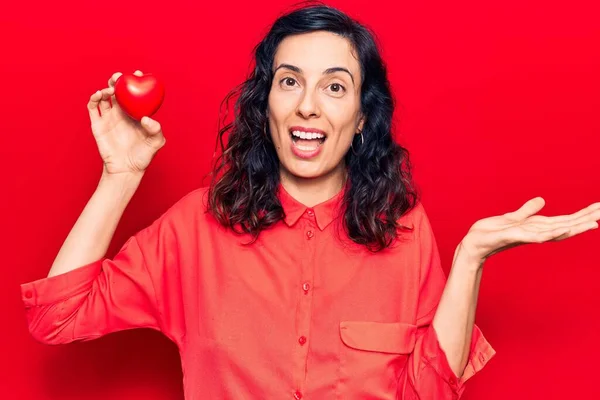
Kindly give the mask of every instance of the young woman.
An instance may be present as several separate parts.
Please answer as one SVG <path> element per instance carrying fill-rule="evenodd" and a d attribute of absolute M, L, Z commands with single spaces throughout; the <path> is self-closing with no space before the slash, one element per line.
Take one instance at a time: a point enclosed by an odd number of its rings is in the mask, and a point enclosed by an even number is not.
<path fill-rule="evenodd" d="M 139 124 L 125 116 L 113 99 L 114 73 L 107 88 L 92 94 L 88 106 L 92 128 L 104 165 L 99 185 L 64 243 L 46 278 L 21 285 L 31 333 L 40 342 L 51 344 L 93 339 L 116 331 L 140 327 L 158 329 L 177 344 L 181 355 L 186 399 L 458 399 L 468 381 L 496 353 L 473 322 L 484 261 L 493 254 L 519 244 L 564 239 L 596 227 L 600 209 L 597 203 L 575 214 L 551 218 L 534 215 L 544 206 L 541 198 L 532 199 L 517 211 L 478 221 L 457 247 L 450 275 L 445 278 L 431 226 L 411 180 L 408 152 L 392 140 L 393 103 L 383 62 L 370 32 L 337 9 L 320 6 L 299 9 L 278 19 L 256 49 L 254 71 L 239 89 L 234 122 L 220 132 L 228 137 L 210 187 L 197 189 L 185 196 L 149 226 L 131 237 L 112 260 L 104 256 L 119 220 L 156 152 L 166 144 L 159 122 L 146 117 Z"/>

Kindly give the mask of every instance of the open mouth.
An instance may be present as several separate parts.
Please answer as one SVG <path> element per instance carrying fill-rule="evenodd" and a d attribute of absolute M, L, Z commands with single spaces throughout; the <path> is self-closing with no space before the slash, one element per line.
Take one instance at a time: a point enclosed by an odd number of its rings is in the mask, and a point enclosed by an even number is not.
<path fill-rule="evenodd" d="M 327 138 L 325 134 L 321 132 L 315 132 L 313 131 L 309 132 L 296 129 L 292 129 L 290 132 L 290 136 L 294 145 L 299 149 L 303 151 L 311 151 L 315 150 L 323 144 Z"/>

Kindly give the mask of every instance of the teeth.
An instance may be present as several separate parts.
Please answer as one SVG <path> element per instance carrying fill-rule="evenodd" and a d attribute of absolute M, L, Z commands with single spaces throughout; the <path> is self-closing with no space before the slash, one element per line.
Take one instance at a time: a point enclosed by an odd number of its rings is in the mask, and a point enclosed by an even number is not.
<path fill-rule="evenodd" d="M 323 134 L 317 133 L 312 133 L 300 131 L 292 131 L 292 135 L 299 138 L 304 139 L 321 139 L 325 137 Z"/>

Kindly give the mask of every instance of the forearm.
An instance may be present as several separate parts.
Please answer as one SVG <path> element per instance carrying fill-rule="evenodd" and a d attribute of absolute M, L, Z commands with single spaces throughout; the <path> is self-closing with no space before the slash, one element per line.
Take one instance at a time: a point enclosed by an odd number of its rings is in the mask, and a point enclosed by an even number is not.
<path fill-rule="evenodd" d="M 463 246 L 459 245 L 455 252 L 451 270 L 432 323 L 441 347 L 446 355 L 450 366 L 458 377 L 461 377 L 468 360 L 477 303 L 482 273 L 481 262 L 470 258 L 466 252 L 461 250 Z"/>
<path fill-rule="evenodd" d="M 138 187 L 143 174 L 136 175 L 130 174 L 107 175 L 103 174 L 95 191 L 68 235 L 55 259 L 49 272 L 48 277 L 65 273 L 95 261 L 103 257 L 106 253 L 118 224 L 128 204 Z"/>

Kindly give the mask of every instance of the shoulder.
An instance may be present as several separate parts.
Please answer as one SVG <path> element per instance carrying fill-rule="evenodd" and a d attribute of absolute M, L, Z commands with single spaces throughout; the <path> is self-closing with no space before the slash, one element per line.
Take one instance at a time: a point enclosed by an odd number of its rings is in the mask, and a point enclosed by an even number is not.
<path fill-rule="evenodd" d="M 193 217 L 197 215 L 203 214 L 206 212 L 208 203 L 208 187 L 200 187 L 189 192 L 172 205 L 164 214 L 165 215 L 171 217 L 178 216 Z"/>
<path fill-rule="evenodd" d="M 187 219 L 195 219 L 202 215 L 206 212 L 208 203 L 208 187 L 202 187 L 193 190 L 184 195 L 178 200 L 164 211 L 159 217 L 158 220 L 164 221 L 184 218 Z"/>
<path fill-rule="evenodd" d="M 419 200 L 407 211 L 403 215 L 398 218 L 397 223 L 401 226 L 409 228 L 418 228 L 424 223 L 422 222 L 427 222 L 428 218 L 423 203 Z"/>
<path fill-rule="evenodd" d="M 207 218 L 208 192 L 208 187 L 202 187 L 192 190 L 183 196 L 166 210 L 157 218 L 152 223 L 152 224 L 137 234 L 137 236 L 141 236 L 157 234 L 160 236 L 177 236 L 197 229 L 199 225 L 203 227 L 210 218 Z"/>
<path fill-rule="evenodd" d="M 434 235 L 427 212 L 422 202 L 419 200 L 397 220 L 398 227 L 397 234 L 397 239 L 406 244 L 412 244 L 418 247 L 424 245 L 433 240 Z"/>

